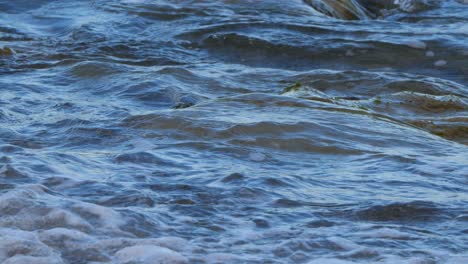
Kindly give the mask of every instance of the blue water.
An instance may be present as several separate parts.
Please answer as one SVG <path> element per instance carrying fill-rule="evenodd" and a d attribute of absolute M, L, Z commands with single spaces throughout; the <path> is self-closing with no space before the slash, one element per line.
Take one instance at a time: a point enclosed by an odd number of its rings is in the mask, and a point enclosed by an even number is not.
<path fill-rule="evenodd" d="M 378 19 L 344 20 L 321 15 L 308 1 L 248 0 L 110 0 L 106 1 L 76 0 L 0 1 L 0 263 L 54 264 L 59 263 L 323 263 L 468 263 L 468 6 L 465 1 L 409 1 L 380 12 Z"/>

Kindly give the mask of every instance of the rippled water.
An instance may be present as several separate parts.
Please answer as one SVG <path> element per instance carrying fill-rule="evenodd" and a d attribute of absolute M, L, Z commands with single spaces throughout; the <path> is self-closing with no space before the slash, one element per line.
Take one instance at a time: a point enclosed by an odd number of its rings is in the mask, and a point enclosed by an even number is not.
<path fill-rule="evenodd" d="M 350 21 L 326 17 L 312 8 L 312 1 L 246 0 L 110 0 L 106 1 L 76 0 L 0 0 L 0 263 L 350 263 L 468 263 L 468 6 L 465 1 L 399 1 L 416 4 L 414 9 L 405 6 L 382 12 L 379 18 Z"/>

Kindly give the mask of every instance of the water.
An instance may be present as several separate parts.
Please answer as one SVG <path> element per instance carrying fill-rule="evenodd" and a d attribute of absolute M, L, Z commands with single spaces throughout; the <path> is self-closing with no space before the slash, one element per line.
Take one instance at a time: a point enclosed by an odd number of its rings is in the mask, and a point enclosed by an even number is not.
<path fill-rule="evenodd" d="M 79 0 L 0 1 L 0 263 L 7 263 L 419 263 L 468 263 L 468 98 L 468 6 L 462 1 L 407 1 L 395 10 L 378 10 L 380 19 L 344 20 L 323 16 L 304 1 L 263 1 L 117 0 L 99 1 Z"/>

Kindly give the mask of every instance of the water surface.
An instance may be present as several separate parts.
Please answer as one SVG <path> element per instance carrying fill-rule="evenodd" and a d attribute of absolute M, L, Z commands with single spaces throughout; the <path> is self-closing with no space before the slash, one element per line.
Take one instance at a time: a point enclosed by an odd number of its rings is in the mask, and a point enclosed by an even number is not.
<path fill-rule="evenodd" d="M 7 263 L 390 263 L 468 263 L 468 235 L 468 6 L 461 1 L 449 0 L 410 9 L 403 7 L 387 11 L 379 18 L 348 21 L 321 15 L 307 1 L 249 0 L 110 0 L 106 1 L 76 0 L 0 1 L 0 263 Z"/>

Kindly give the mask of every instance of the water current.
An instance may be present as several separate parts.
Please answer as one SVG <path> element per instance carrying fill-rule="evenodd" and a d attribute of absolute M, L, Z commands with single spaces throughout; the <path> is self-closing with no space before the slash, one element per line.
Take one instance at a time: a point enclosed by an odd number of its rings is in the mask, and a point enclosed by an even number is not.
<path fill-rule="evenodd" d="M 310 264 L 353 263 L 468 263 L 468 1 L 458 0 L 369 1 L 363 0 L 119 0 L 0 0 L 0 264 L 206 263 L 306 263 Z"/>

